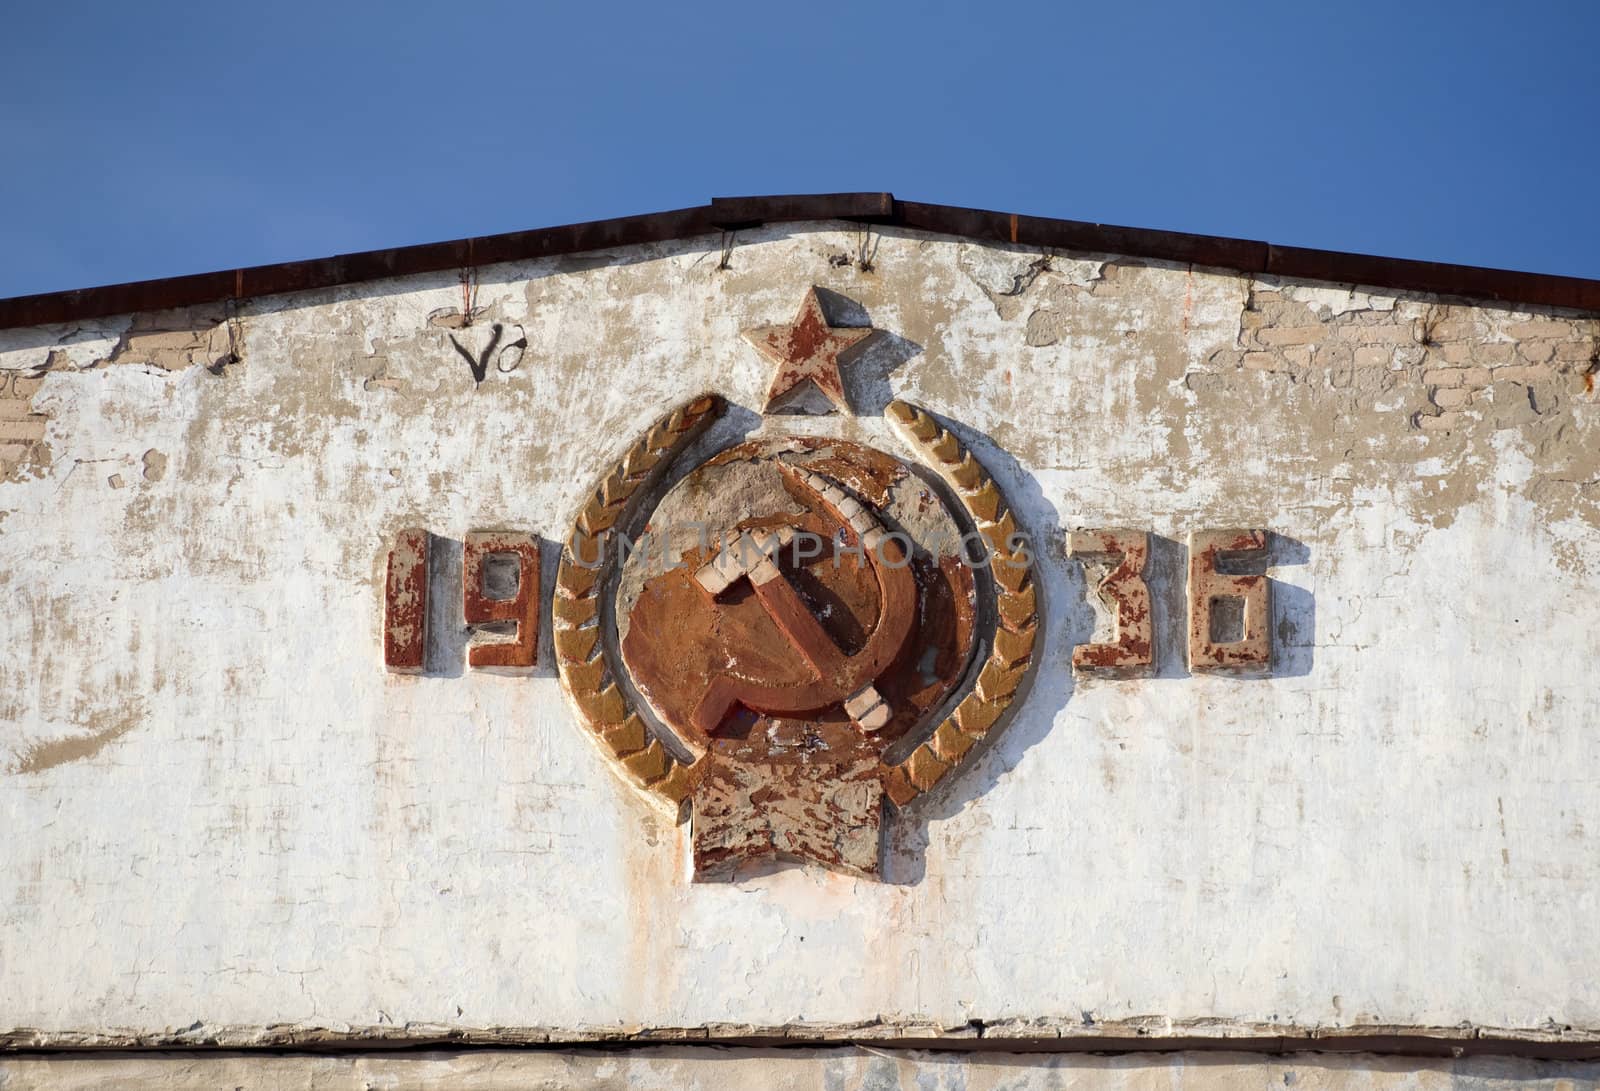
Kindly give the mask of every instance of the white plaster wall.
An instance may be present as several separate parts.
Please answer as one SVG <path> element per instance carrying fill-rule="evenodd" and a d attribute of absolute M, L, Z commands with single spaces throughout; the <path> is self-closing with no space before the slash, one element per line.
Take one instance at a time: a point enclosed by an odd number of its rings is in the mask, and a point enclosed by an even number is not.
<path fill-rule="evenodd" d="M 1071 300 L 1065 337 L 1034 348 L 1002 293 L 1037 254 L 890 232 L 870 274 L 826 260 L 854 250 L 853 230 L 827 224 L 744 233 L 725 272 L 716 238 L 484 270 L 477 303 L 490 319 L 520 324 L 530 343 L 519 366 L 476 387 L 430 314 L 462 303 L 455 277 L 419 278 L 249 304 L 242 361 L 222 372 L 91 365 L 104 346 L 49 372 L 33 407 L 50 415 L 48 469 L 0 488 L 0 824 L 0 1027 L 82 1032 L 227 1026 L 628 1028 L 744 1024 L 1041 1020 L 1057 1029 L 1137 1019 L 1335 1027 L 1370 1024 L 1600 1030 L 1598 697 L 1588 666 L 1600 555 L 1586 512 L 1554 510 L 1538 487 L 1568 447 L 1592 440 L 1593 404 L 1574 399 L 1560 452 L 1502 428 L 1450 445 L 1405 424 L 1404 390 L 1350 420 L 1347 458 L 1317 396 L 1265 374 L 1233 402 L 1206 401 L 1187 380 L 1238 338 L 1245 278 L 1180 268 L 1135 269 L 1122 295 L 1093 296 L 1100 261 L 1066 261 L 1021 291 Z M 739 329 L 788 320 L 813 282 L 856 300 L 898 342 L 863 361 L 857 395 L 879 407 L 890 388 L 962 425 L 1043 548 L 1047 638 L 1034 690 L 996 745 L 892 825 L 888 883 L 794 869 L 731 885 L 687 881 L 687 832 L 621 780 L 568 714 L 544 648 L 536 676 L 389 676 L 380 662 L 381 557 L 394 530 L 417 524 L 454 539 L 476 526 L 513 525 L 561 542 L 585 493 L 627 444 L 670 406 L 711 389 L 739 407 L 701 449 L 749 431 L 820 427 L 755 417 L 770 375 Z M 1060 553 L 1064 528 L 1138 526 L 1180 542 L 1193 528 L 1264 525 L 1302 546 L 1279 555 L 1280 674 L 1257 681 L 1187 676 L 1167 624 L 1161 678 L 1074 682 L 1069 652 L 1095 625 L 1079 569 Z M 58 337 L 102 337 L 109 325 L 0 339 L 0 367 L 32 368 Z M 907 453 L 872 413 L 838 426 L 852 437 Z M 1157 620 L 1182 609 L 1182 582 L 1156 574 Z M 149 450 L 169 457 L 159 478 L 141 472 Z"/>

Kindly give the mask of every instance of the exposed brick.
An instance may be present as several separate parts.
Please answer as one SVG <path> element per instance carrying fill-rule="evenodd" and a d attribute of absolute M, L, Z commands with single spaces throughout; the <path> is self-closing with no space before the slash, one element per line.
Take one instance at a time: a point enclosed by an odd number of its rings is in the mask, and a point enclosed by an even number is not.
<path fill-rule="evenodd" d="M 1548 364 L 1525 366 L 1506 366 L 1493 369 L 1492 376 L 1495 381 L 1506 381 L 1528 383 L 1552 379 L 1556 376 L 1554 367 Z"/>
<path fill-rule="evenodd" d="M 1455 387 L 1461 385 L 1464 381 L 1464 369 L 1447 369 L 1431 369 L 1423 372 L 1423 381 L 1426 385 L 1441 387 Z"/>
<path fill-rule="evenodd" d="M 1326 342 L 1316 350 L 1314 359 L 1318 367 L 1333 368 L 1342 366 L 1348 368 L 1354 358 L 1354 350 L 1348 343 L 1336 342 Z"/>
<path fill-rule="evenodd" d="M 1466 364 L 1473 361 L 1477 347 L 1475 343 L 1458 341 L 1443 346 L 1439 351 L 1445 361 L 1454 364 Z"/>
<path fill-rule="evenodd" d="M 1322 340 L 1328 333 L 1327 327 L 1320 325 L 1313 326 L 1268 327 L 1258 330 L 1256 335 L 1262 344 L 1277 346 L 1314 344 Z"/>
<path fill-rule="evenodd" d="M 1341 338 L 1368 344 L 1413 344 L 1416 340 L 1411 322 L 1406 324 L 1353 325 L 1339 326 L 1339 334 Z"/>
<path fill-rule="evenodd" d="M 1421 365 L 1427 361 L 1428 351 L 1424 346 L 1416 343 L 1397 345 L 1391 350 L 1393 354 L 1392 370 Z"/>
<path fill-rule="evenodd" d="M 1301 345 L 1296 345 L 1283 349 L 1283 355 L 1287 363 L 1295 367 L 1305 368 L 1310 366 L 1312 357 L 1312 347 Z"/>
<path fill-rule="evenodd" d="M 1595 357 L 1597 350 L 1600 350 L 1600 344 L 1593 341 L 1570 341 L 1556 344 L 1554 350 L 1555 359 L 1565 361 L 1588 362 Z"/>
<path fill-rule="evenodd" d="M 1355 365 L 1359 368 L 1387 368 L 1393 357 L 1393 349 L 1377 346 L 1363 346 L 1356 349 L 1354 359 Z"/>
<path fill-rule="evenodd" d="M 1467 418 L 1460 412 L 1445 412 L 1435 416 L 1422 415 L 1418 420 L 1419 427 L 1427 431 L 1445 431 L 1463 424 Z"/>
<path fill-rule="evenodd" d="M 0 444 L 0 462 L 7 463 L 17 463 L 26 457 L 32 448 L 29 444 L 9 443 Z"/>
<path fill-rule="evenodd" d="M 1462 388 L 1443 388 L 1435 391 L 1433 395 L 1434 402 L 1442 409 L 1448 409 L 1457 408 L 1470 403 L 1472 395 L 1470 391 Z"/>
<path fill-rule="evenodd" d="M 1486 342 L 1478 345 L 1475 354 L 1475 359 L 1481 364 L 1492 365 L 1508 363 L 1512 360 L 1516 346 L 1509 342 Z"/>
<path fill-rule="evenodd" d="M 44 382 L 44 376 L 34 377 L 15 375 L 12 380 L 10 390 L 11 396 L 30 400 Z"/>
<path fill-rule="evenodd" d="M 1468 339 L 1476 339 L 1479 335 L 1478 323 L 1470 319 L 1461 318 L 1441 321 L 1435 324 L 1431 330 L 1432 339 L 1437 342 L 1441 342 Z"/>
<path fill-rule="evenodd" d="M 0 398 L 0 418 L 12 419 L 25 418 L 33 415 L 29 398 Z"/>
<path fill-rule="evenodd" d="M 1551 341 L 1526 341 L 1518 344 L 1518 355 L 1531 363 L 1538 364 L 1546 363 L 1553 358 L 1555 346 Z"/>
<path fill-rule="evenodd" d="M 1480 366 L 1461 369 L 1457 373 L 1461 375 L 1463 385 L 1478 387 L 1487 385 L 1491 380 L 1491 372 L 1489 368 Z"/>
<path fill-rule="evenodd" d="M 44 437 L 47 419 L 42 416 L 23 419 L 0 419 L 0 442 L 15 441 L 30 442 L 39 440 Z"/>
<path fill-rule="evenodd" d="M 1247 369 L 1270 371 L 1288 371 L 1288 365 L 1283 359 L 1274 353 L 1259 351 L 1245 353 L 1242 362 L 1243 367 Z"/>
<path fill-rule="evenodd" d="M 1571 337 L 1574 331 L 1570 323 L 1547 319 L 1542 319 L 1509 325 L 1506 332 L 1511 336 L 1520 340 L 1535 338 L 1565 339 Z"/>

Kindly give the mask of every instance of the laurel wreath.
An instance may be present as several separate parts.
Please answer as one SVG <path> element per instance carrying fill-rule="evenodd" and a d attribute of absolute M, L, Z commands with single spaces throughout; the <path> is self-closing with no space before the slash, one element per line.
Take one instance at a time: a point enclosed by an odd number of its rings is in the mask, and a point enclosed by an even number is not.
<path fill-rule="evenodd" d="M 1038 625 L 1037 599 L 1031 563 L 1020 542 L 1014 517 L 997 484 L 974 456 L 926 410 L 897 398 L 887 406 L 887 416 L 896 429 L 952 488 L 988 544 L 996 595 L 997 625 L 990 651 L 973 688 L 925 742 L 914 749 L 902 762 L 890 768 L 884 784 L 887 796 L 901 808 L 939 782 L 975 744 L 988 734 L 1013 701 L 1032 661 Z"/>
<path fill-rule="evenodd" d="M 629 448 L 580 509 L 558 566 L 552 621 L 560 683 L 590 733 L 639 786 L 680 805 L 692 788 L 690 766 L 679 761 L 654 735 L 618 682 L 601 637 L 601 599 L 616 551 L 605 549 L 604 536 L 627 517 L 641 489 L 727 408 L 720 396 L 704 394 L 659 420 Z M 926 740 L 884 774 L 886 795 L 901 808 L 939 782 L 977 742 L 987 735 L 1013 701 L 1032 662 L 1038 619 L 1032 568 L 1020 546 L 1014 518 L 999 489 L 982 464 L 924 409 L 897 399 L 886 410 L 897 430 L 950 486 L 989 545 L 998 619 L 990 650 L 973 687 Z M 579 558 L 597 558 L 594 564 L 579 563 Z"/>
<path fill-rule="evenodd" d="M 628 515 L 630 504 L 642 488 L 699 434 L 724 412 L 727 403 L 717 395 L 702 395 L 658 421 L 633 444 L 594 491 L 578 515 L 558 566 L 552 622 L 558 672 L 562 685 L 590 733 L 639 785 L 679 805 L 690 791 L 689 767 L 676 759 L 651 733 L 616 680 L 601 638 L 600 596 L 616 552 L 605 548 L 604 536 Z M 597 563 L 581 564 L 579 558 L 595 558 Z"/>

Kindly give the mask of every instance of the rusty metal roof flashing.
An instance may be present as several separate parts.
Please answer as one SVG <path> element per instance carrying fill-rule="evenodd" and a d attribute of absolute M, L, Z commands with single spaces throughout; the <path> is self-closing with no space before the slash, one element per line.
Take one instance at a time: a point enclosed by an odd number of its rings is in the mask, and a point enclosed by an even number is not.
<path fill-rule="evenodd" d="M 1234 270 L 1242 272 L 1538 306 L 1600 311 L 1600 280 L 1281 246 L 1266 242 L 1073 221 L 897 200 L 889 192 L 716 198 L 704 206 L 562 226 L 207 273 L 0 299 L 0 328 L 15 328 L 230 300 L 242 300 L 396 277 L 687 238 L 772 223 L 839 220 L 895 226 L 917 231 L 1054 250 L 1108 254 Z"/>

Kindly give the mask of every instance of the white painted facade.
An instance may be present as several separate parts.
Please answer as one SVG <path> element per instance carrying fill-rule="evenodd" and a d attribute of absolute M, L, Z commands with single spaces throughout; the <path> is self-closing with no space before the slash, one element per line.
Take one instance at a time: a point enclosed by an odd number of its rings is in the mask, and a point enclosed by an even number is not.
<path fill-rule="evenodd" d="M 37 375 L 49 456 L 0 485 L 0 725 L 0 1028 L 37 1041 L 270 1041 L 285 1034 L 573 1036 L 663 1028 L 885 1026 L 1067 1035 L 1485 1027 L 1511 1036 L 1600 1037 L 1600 733 L 1600 692 L 1585 665 L 1600 605 L 1593 462 L 1599 412 L 1579 363 L 1493 382 L 1456 430 L 1432 430 L 1440 349 L 1420 336 L 1321 367 L 1316 346 L 1277 369 L 1246 359 L 1253 292 L 1312 309 L 1330 345 L 1351 322 L 1417 330 L 1438 319 L 1436 300 L 1082 255 L 1030 274 L 1037 252 L 885 229 L 870 272 L 829 260 L 855 251 L 857 227 L 823 223 L 742 232 L 725 271 L 716 237 L 479 269 L 471 326 L 440 326 L 464 301 L 456 276 L 427 276 L 248 302 L 228 324 L 240 359 L 217 369 L 139 361 L 128 318 L 0 334 L 0 368 Z M 563 542 L 582 499 L 632 439 L 673 406 L 709 390 L 735 405 L 691 455 L 755 435 L 834 432 L 915 460 L 880 415 L 891 393 L 943 415 L 971 442 L 1039 546 L 1046 638 L 1031 692 L 993 744 L 888 826 L 884 883 L 794 867 L 735 883 L 690 883 L 685 827 L 622 779 L 573 719 L 544 643 L 531 678 L 459 670 L 412 678 L 384 671 L 380 637 L 384 553 L 399 528 L 422 525 L 447 538 L 502 525 Z M 1192 529 L 1262 526 L 1275 532 L 1275 674 L 1255 680 L 1189 674 L 1183 666 L 1181 548 Z M 1066 530 L 1127 525 L 1159 534 L 1152 574 L 1161 670 L 1149 680 L 1075 679 L 1070 651 L 1097 631 L 1081 567 L 1063 555 Z M 759 417 L 770 372 L 739 331 L 787 319 L 812 283 L 855 301 L 882 336 L 847 372 L 856 418 Z M 1475 346 L 1528 342 L 1503 330 L 1546 321 L 1555 347 L 1595 337 L 1593 317 L 1487 308 L 1450 310 Z M 448 338 L 479 346 L 493 321 L 526 338 L 476 385 Z"/>

